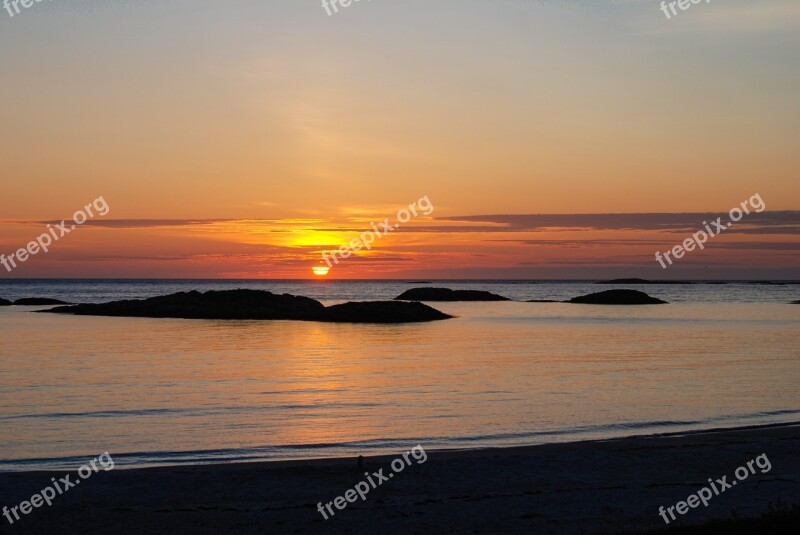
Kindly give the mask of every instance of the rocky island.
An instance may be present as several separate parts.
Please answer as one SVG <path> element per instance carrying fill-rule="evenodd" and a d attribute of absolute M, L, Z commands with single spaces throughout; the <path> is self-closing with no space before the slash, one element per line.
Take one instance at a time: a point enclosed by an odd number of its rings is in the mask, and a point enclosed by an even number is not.
<path fill-rule="evenodd" d="M 638 305 L 661 304 L 667 304 L 667 302 L 650 296 L 646 293 L 634 290 L 624 289 L 610 290 L 577 297 L 568 301 L 568 303 L 605 305 Z"/>
<path fill-rule="evenodd" d="M 453 290 L 446 288 L 415 288 L 406 291 L 393 299 L 399 301 L 434 301 L 445 302 L 468 301 L 509 301 L 508 298 L 485 291 L 471 290 Z"/>
<path fill-rule="evenodd" d="M 80 315 L 193 319 L 240 320 L 294 320 L 355 323 L 396 323 L 421 322 L 448 319 L 452 317 L 421 303 L 388 301 L 376 302 L 354 302 L 326 307 L 321 303 L 311 298 L 286 294 L 279 295 L 267 291 L 238 289 L 226 291 L 209 291 L 202 293 L 197 291 L 183 292 L 140 300 L 125 300 L 99 304 L 82 304 L 58 307 L 41 312 Z"/>
<path fill-rule="evenodd" d="M 13 304 L 17 306 L 34 306 L 57 305 L 65 305 L 70 303 L 61 300 L 48 298 L 22 298 L 22 299 L 15 300 Z"/>

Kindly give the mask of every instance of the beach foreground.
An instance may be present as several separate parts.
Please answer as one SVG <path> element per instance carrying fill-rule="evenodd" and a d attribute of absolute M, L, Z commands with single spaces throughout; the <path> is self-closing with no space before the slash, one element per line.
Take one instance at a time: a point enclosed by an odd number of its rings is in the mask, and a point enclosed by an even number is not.
<path fill-rule="evenodd" d="M 316 504 L 330 502 L 366 478 L 363 472 L 391 473 L 390 463 L 415 443 L 391 457 L 366 457 L 360 470 L 355 458 L 300 461 L 227 464 L 102 471 L 54 500 L 53 506 L 38 508 L 11 525 L 2 517 L 1 533 L 298 533 L 317 532 L 350 533 L 398 532 L 409 533 L 609 533 L 665 527 L 658 508 L 673 506 L 708 484 L 707 478 L 735 480 L 734 470 L 760 455 L 767 455 L 772 469 L 764 473 L 758 467 L 746 479 L 681 516 L 672 525 L 701 524 L 710 519 L 729 517 L 734 509 L 740 517 L 755 516 L 767 510 L 771 503 L 800 503 L 800 425 L 784 425 L 502 449 L 466 451 L 427 451 L 425 456 L 411 457 L 405 469 L 341 510 L 325 521 Z M 0 473 L 0 505 L 13 507 L 50 484 L 53 472 Z"/>

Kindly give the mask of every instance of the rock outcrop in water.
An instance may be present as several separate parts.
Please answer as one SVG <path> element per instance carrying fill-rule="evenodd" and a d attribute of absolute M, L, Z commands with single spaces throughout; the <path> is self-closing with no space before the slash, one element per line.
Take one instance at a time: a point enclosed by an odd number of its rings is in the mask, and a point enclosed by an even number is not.
<path fill-rule="evenodd" d="M 169 318 L 198 319 L 310 319 L 322 313 L 324 306 L 317 301 L 304 297 L 298 297 L 287 294 L 279 295 L 264 291 L 248 290 L 233 290 L 229 291 L 210 291 L 203 293 L 196 291 L 183 292 L 140 300 L 125 300 L 99 304 L 81 304 L 51 309 L 49 312 L 83 315 Z"/>
<path fill-rule="evenodd" d="M 624 289 L 610 290 L 604 291 L 574 298 L 568 301 L 569 303 L 607 305 L 637 305 L 660 304 L 667 304 L 667 302 L 650 296 L 646 293 L 634 290 Z"/>
<path fill-rule="evenodd" d="M 396 323 L 433 321 L 447 319 L 452 317 L 422 303 L 416 302 L 390 301 L 382 301 L 378 302 L 351 302 L 327 307 L 323 316 L 320 321 L 335 322 L 368 323 Z"/>
<path fill-rule="evenodd" d="M 508 298 L 485 291 L 471 290 L 453 290 L 446 288 L 415 288 L 406 291 L 393 299 L 400 301 L 435 301 L 444 302 L 467 301 L 509 301 Z"/>
<path fill-rule="evenodd" d="M 6 300 L 2 298 L 0 298 L 0 306 L 10 306 L 12 305 L 11 301 Z"/>
<path fill-rule="evenodd" d="M 56 299 L 46 298 L 22 298 L 14 301 L 13 305 L 24 306 L 33 306 L 56 305 L 66 305 L 70 303 Z"/>
<path fill-rule="evenodd" d="M 238 289 L 226 291 L 210 291 L 203 293 L 197 291 L 183 292 L 141 300 L 127 300 L 98 304 L 83 304 L 57 307 L 43 312 L 81 315 L 163 318 L 232 320 L 296 320 L 359 323 L 397 323 L 429 321 L 447 319 L 453 317 L 420 303 L 373 302 L 351 303 L 326 307 L 314 299 L 286 294 L 278 295 L 267 291 Z"/>

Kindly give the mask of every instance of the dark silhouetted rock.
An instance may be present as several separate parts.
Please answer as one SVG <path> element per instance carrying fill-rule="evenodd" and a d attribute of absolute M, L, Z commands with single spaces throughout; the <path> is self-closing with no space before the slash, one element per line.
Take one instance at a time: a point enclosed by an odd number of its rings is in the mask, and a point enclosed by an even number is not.
<path fill-rule="evenodd" d="M 616 279 L 597 282 L 597 284 L 618 284 L 659 285 L 690 285 L 695 283 L 688 281 L 662 280 L 649 280 L 637 278 L 628 278 L 624 279 Z"/>
<path fill-rule="evenodd" d="M 293 296 L 288 294 L 280 295 L 265 291 L 239 289 L 227 291 L 210 291 L 203 293 L 196 291 L 185 292 L 139 300 L 127 300 L 98 304 L 81 304 L 51 309 L 49 312 L 85 315 L 168 318 L 199 319 L 312 319 L 321 314 L 324 309 L 322 304 L 310 298 Z"/>
<path fill-rule="evenodd" d="M 16 300 L 13 305 L 30 306 L 57 305 L 65 305 L 70 303 L 56 299 L 44 298 L 24 298 Z"/>
<path fill-rule="evenodd" d="M 553 303 L 562 302 L 564 301 L 550 300 L 529 300 L 525 302 L 534 303 Z"/>
<path fill-rule="evenodd" d="M 800 304 L 800 301 L 795 301 L 791 304 Z"/>
<path fill-rule="evenodd" d="M 666 302 L 650 296 L 645 293 L 634 290 L 623 289 L 619 290 L 609 290 L 578 297 L 572 299 L 567 302 L 571 303 L 607 305 L 636 305 L 659 304 L 666 304 Z"/>
<path fill-rule="evenodd" d="M 8 306 L 12 305 L 11 301 L 10 301 L 0 298 L 0 306 Z"/>
<path fill-rule="evenodd" d="M 452 317 L 422 303 L 416 302 L 390 301 L 382 301 L 378 302 L 350 302 L 343 304 L 330 306 L 326 308 L 322 321 L 360 323 L 393 323 L 422 322 L 448 319 Z"/>
<path fill-rule="evenodd" d="M 446 319 L 452 317 L 419 303 L 378 302 L 348 303 L 327 308 L 314 299 L 286 294 L 278 295 L 265 290 L 240 290 L 197 292 L 199 291 L 184 292 L 141 300 L 128 300 L 97 304 L 84 304 L 57 307 L 43 312 L 83 315 L 164 318 L 235 320 L 295 320 L 364 323 L 398 323 Z"/>
<path fill-rule="evenodd" d="M 442 302 L 465 301 L 508 301 L 508 298 L 484 291 L 472 290 L 453 290 L 445 288 L 415 288 L 406 291 L 393 299 L 403 301 L 438 301 Z"/>

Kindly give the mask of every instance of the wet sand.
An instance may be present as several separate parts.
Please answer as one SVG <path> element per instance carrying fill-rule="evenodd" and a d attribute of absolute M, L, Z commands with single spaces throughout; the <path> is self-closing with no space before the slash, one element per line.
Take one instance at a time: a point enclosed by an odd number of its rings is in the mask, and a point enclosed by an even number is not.
<path fill-rule="evenodd" d="M 710 519 L 729 517 L 734 508 L 741 517 L 754 516 L 766 511 L 770 502 L 800 503 L 800 424 L 796 424 L 513 448 L 467 451 L 427 451 L 427 461 L 421 464 L 412 456 L 410 466 L 357 500 L 325 521 L 316 506 L 333 500 L 365 479 L 364 471 L 391 473 L 390 462 L 397 457 L 367 457 L 360 471 L 354 458 L 128 469 L 99 472 L 56 499 L 51 507 L 40 507 L 12 525 L 0 516 L 0 533 L 79 533 L 84 534 L 201 533 L 608 533 L 665 527 L 657 508 L 672 506 L 708 484 L 707 478 L 734 480 L 734 470 L 764 453 L 773 467 L 765 474 L 756 465 L 755 474 L 680 517 L 672 525 L 700 524 Z M 54 472 L 0 473 L 0 506 L 13 507 L 50 484 Z"/>

